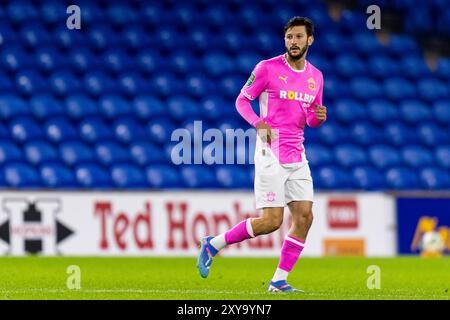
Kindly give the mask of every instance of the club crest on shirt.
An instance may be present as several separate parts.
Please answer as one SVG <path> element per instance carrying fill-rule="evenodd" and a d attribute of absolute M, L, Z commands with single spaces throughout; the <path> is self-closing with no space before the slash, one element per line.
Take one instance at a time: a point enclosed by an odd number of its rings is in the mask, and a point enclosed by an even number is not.
<path fill-rule="evenodd" d="M 246 84 L 246 86 L 251 86 L 255 79 L 255 74 L 252 72 Z"/>
<path fill-rule="evenodd" d="M 310 78 L 307 80 L 308 84 L 308 88 L 313 91 L 315 91 L 316 87 L 316 84 L 314 79 L 312 78 Z"/>

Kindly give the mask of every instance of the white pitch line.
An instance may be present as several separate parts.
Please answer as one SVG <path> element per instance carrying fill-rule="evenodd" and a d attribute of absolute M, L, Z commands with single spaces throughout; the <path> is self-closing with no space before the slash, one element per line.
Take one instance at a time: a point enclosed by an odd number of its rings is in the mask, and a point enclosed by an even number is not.
<path fill-rule="evenodd" d="M 265 291 L 245 291 L 235 292 L 231 291 L 209 290 L 162 290 L 152 289 L 148 290 L 144 289 L 83 289 L 77 290 L 61 289 L 39 288 L 29 288 L 31 289 L 0 290 L 0 294 L 37 293 L 85 293 L 131 293 L 154 294 L 174 293 L 179 294 L 212 294 L 237 295 L 276 295 L 281 293 L 269 293 Z M 334 293 L 336 294 L 330 293 L 318 292 L 316 293 L 299 293 L 297 294 L 300 300 L 302 296 L 326 296 L 335 295 L 341 297 L 377 298 L 422 298 L 432 299 L 430 298 L 446 299 L 450 299 L 450 295 L 430 295 L 398 294 L 370 294 Z"/>

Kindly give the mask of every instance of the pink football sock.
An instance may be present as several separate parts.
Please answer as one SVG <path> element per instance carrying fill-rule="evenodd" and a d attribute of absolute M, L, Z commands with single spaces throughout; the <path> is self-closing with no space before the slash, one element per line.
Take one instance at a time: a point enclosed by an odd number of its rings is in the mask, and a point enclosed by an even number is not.
<path fill-rule="evenodd" d="M 280 261 L 278 267 L 279 268 L 288 272 L 290 272 L 294 266 L 298 259 L 304 247 L 305 242 L 301 240 L 290 235 L 286 235 L 281 251 L 281 256 Z"/>
<path fill-rule="evenodd" d="M 255 237 L 254 236 L 254 235 L 251 224 L 251 218 L 241 221 L 241 222 L 225 233 L 225 240 L 227 245 L 230 244 L 237 243 L 247 239 Z"/>

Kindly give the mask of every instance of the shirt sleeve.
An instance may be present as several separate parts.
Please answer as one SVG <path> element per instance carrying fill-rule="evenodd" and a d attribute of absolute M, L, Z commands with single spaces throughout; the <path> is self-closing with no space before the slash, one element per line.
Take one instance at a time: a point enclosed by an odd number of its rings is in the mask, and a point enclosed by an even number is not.
<path fill-rule="evenodd" d="M 316 114 L 316 107 L 322 105 L 323 91 L 323 78 L 320 80 L 322 80 L 319 87 L 318 92 L 311 106 L 306 110 L 307 114 L 306 121 L 308 126 L 314 128 L 319 126 L 325 121 L 321 121 L 317 119 Z"/>
<path fill-rule="evenodd" d="M 260 61 L 255 67 L 246 83 L 241 90 L 241 92 L 244 96 L 250 100 L 253 100 L 259 96 L 266 88 L 268 81 L 269 77 L 267 68 L 264 63 L 264 61 Z"/>
<path fill-rule="evenodd" d="M 241 93 L 240 93 L 236 101 L 236 108 L 239 113 L 248 123 L 254 127 L 256 127 L 262 120 L 254 111 L 252 107 L 249 99 Z"/>

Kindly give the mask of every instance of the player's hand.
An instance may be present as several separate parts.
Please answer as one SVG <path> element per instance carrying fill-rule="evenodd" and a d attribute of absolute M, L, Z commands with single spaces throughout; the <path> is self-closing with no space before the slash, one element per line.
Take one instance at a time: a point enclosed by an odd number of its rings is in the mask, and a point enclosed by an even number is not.
<path fill-rule="evenodd" d="M 276 137 L 276 130 L 272 130 L 271 126 L 264 122 L 260 122 L 256 127 L 258 136 L 260 137 L 263 142 L 267 142 L 270 144 Z"/>
<path fill-rule="evenodd" d="M 327 108 L 324 106 L 317 106 L 316 109 L 316 116 L 319 121 L 325 121 L 327 117 Z"/>

